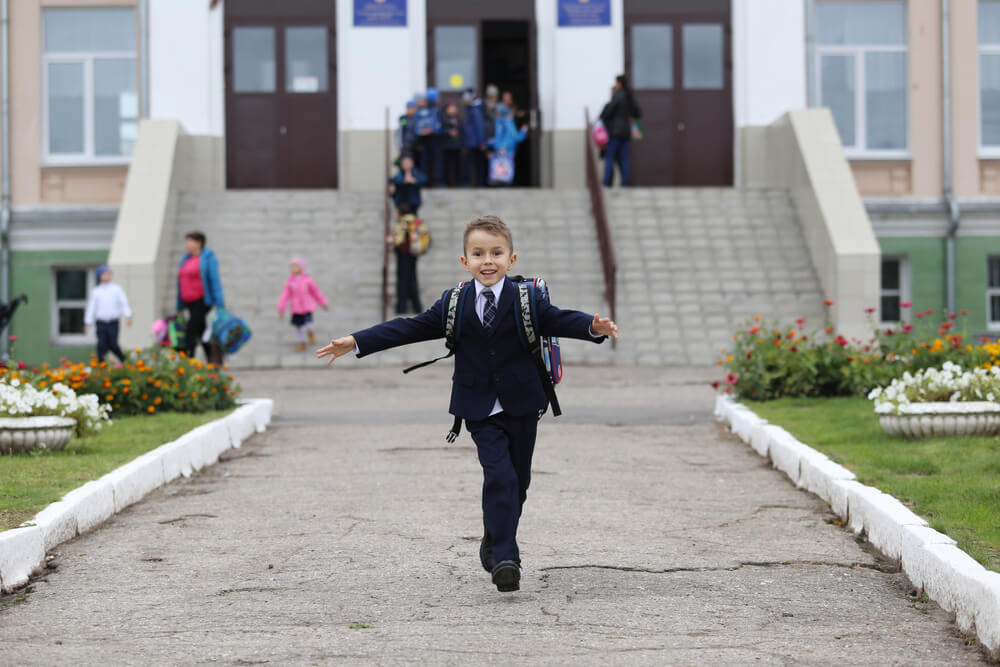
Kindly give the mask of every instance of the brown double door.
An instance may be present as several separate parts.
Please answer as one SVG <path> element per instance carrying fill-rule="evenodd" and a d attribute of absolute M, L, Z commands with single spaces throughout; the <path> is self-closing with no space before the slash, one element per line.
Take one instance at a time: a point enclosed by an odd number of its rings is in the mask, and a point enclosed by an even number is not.
<path fill-rule="evenodd" d="M 332 2 L 315 0 L 231 0 L 226 3 L 225 54 L 227 188 L 335 188 L 337 184 L 335 22 Z"/>
<path fill-rule="evenodd" d="M 626 2 L 626 70 L 636 101 L 642 112 L 643 139 L 632 142 L 630 152 L 631 184 L 642 186 L 731 186 L 733 182 L 733 129 L 730 16 L 727 3 L 716 11 L 684 12 L 685 5 L 711 9 L 712 1 L 667 3 Z M 635 12 L 628 12 L 630 5 L 640 5 Z"/>

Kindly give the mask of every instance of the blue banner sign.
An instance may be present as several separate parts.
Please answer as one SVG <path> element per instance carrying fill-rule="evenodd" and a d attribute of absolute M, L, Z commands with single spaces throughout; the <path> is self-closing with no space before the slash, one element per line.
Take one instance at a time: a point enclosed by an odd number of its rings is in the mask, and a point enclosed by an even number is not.
<path fill-rule="evenodd" d="M 611 26 L 610 7 L 610 0 L 558 0 L 558 27 L 583 27 L 606 26 Z"/>
<path fill-rule="evenodd" d="M 407 0 L 354 0 L 354 17 L 353 26 L 358 27 L 405 27 L 407 23 Z"/>

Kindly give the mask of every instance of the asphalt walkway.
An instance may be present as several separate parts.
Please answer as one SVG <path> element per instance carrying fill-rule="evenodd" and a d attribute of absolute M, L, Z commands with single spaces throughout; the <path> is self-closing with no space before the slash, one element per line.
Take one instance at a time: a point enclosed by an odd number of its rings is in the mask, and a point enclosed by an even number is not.
<path fill-rule="evenodd" d="M 48 575 L 0 603 L 0 642 L 3 664 L 500 664 L 978 664 L 983 658 L 958 635 L 947 614 L 931 603 L 912 599 L 906 577 L 885 567 L 834 520 L 825 504 L 795 487 L 712 420 L 708 372 L 652 368 L 568 368 L 560 393 L 564 416 L 543 418 L 519 540 L 525 567 L 520 593 L 499 594 L 478 564 L 481 474 L 467 433 L 451 446 L 445 443 L 450 370 L 444 363 L 404 377 L 393 368 L 353 368 L 347 357 L 330 370 L 239 372 L 246 395 L 276 398 L 276 416 L 272 428 L 200 475 L 168 485 L 90 534 L 60 546 Z"/>

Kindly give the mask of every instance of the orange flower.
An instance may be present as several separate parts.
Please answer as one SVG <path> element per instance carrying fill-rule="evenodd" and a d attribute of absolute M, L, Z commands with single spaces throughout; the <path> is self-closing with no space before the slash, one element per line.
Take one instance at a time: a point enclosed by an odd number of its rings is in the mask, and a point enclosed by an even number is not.
<path fill-rule="evenodd" d="M 159 406 L 162 401 L 162 397 L 156 397 L 154 400 L 154 404 Z"/>
<path fill-rule="evenodd" d="M 759 315 L 755 315 L 754 317 L 753 315 L 753 321 L 758 322 L 762 319 L 761 318 Z"/>
<path fill-rule="evenodd" d="M 113 400 L 113 395 L 111 394 L 109 394 L 105 396 L 106 401 L 111 402 L 109 401 Z"/>
<path fill-rule="evenodd" d="M 184 368 L 182 367 L 178 367 L 176 372 L 177 372 L 178 375 L 182 375 L 186 372 Z"/>
<path fill-rule="evenodd" d="M 151 414 L 155 413 L 156 409 L 154 406 L 150 406 L 147 408 L 147 412 Z"/>

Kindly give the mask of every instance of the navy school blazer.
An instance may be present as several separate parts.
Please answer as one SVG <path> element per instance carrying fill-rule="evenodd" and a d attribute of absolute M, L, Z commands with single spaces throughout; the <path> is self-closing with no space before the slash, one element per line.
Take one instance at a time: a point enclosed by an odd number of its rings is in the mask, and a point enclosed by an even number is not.
<path fill-rule="evenodd" d="M 547 407 L 547 400 L 534 360 L 520 340 L 515 315 L 516 288 L 506 276 L 493 325 L 489 331 L 483 327 L 475 308 L 475 289 L 469 289 L 464 296 L 461 331 L 456 344 L 453 383 L 449 413 L 464 419 L 481 420 L 489 416 L 498 397 L 505 413 L 515 416 L 536 414 Z M 446 290 L 431 308 L 411 318 L 397 318 L 353 334 L 359 350 L 358 358 L 386 349 L 422 341 L 443 338 L 445 334 L 441 312 L 451 290 Z M 579 311 L 561 309 L 538 300 L 537 317 L 541 335 L 584 340 L 602 343 L 606 336 L 593 337 L 589 331 L 594 317 Z"/>

